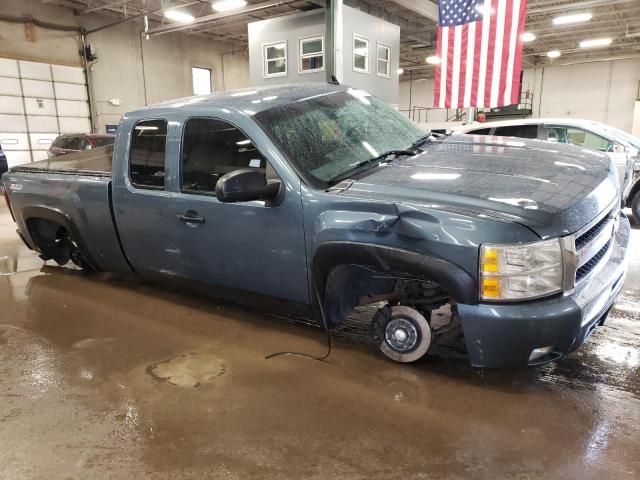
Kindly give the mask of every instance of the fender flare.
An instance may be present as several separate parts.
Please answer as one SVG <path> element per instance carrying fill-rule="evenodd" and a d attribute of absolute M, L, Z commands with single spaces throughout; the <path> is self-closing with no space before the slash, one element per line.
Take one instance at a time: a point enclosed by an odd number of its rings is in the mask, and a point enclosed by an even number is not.
<path fill-rule="evenodd" d="M 323 304 L 325 299 L 327 277 L 333 268 L 340 265 L 356 265 L 401 278 L 411 278 L 431 281 L 437 283 L 447 290 L 459 303 L 470 304 L 478 304 L 478 290 L 476 280 L 468 273 L 452 263 L 445 260 L 401 249 L 371 244 L 367 244 L 345 241 L 332 241 L 320 245 L 315 251 L 311 265 L 313 277 Z"/>
<path fill-rule="evenodd" d="M 25 232 L 23 232 L 26 242 L 31 247 L 37 251 L 41 251 L 33 239 L 28 224 L 30 219 L 42 219 L 51 221 L 59 224 L 67 230 L 78 245 L 87 263 L 96 271 L 100 271 L 101 269 L 89 254 L 83 239 L 78 230 L 74 222 L 70 216 L 60 210 L 51 207 L 41 206 L 26 206 L 21 211 L 23 221 L 25 228 Z"/>

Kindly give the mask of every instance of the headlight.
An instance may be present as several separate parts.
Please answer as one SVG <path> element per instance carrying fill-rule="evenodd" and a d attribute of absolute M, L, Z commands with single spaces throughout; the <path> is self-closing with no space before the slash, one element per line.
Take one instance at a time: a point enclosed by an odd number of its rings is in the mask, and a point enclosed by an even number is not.
<path fill-rule="evenodd" d="M 481 245 L 480 258 L 480 297 L 484 300 L 500 301 L 521 300 L 536 298 L 562 291 L 563 277 L 563 268 L 561 244 L 559 239 L 553 239 L 534 243 L 507 245 L 487 244 Z"/>

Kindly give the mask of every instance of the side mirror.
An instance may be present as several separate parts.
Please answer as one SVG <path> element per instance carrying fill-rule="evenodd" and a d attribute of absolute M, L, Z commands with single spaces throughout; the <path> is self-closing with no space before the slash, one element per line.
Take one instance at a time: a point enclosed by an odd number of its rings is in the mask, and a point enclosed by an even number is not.
<path fill-rule="evenodd" d="M 227 203 L 244 202 L 261 200 L 273 203 L 278 201 L 281 195 L 282 188 L 282 184 L 279 180 L 267 183 L 265 174 L 253 168 L 245 168 L 232 171 L 219 178 L 216 184 L 215 191 L 216 196 L 219 201 Z"/>

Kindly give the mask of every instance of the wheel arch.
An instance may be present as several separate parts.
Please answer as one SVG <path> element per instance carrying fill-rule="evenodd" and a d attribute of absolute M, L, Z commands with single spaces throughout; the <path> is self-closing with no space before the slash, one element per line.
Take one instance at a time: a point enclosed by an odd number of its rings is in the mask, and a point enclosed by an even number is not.
<path fill-rule="evenodd" d="M 68 232 L 77 244 L 90 267 L 95 270 L 100 270 L 97 264 L 91 257 L 73 219 L 67 214 L 53 207 L 41 206 L 28 206 L 21 209 L 21 214 L 25 230 L 23 234 L 29 246 L 40 253 L 44 253 L 37 241 L 37 235 L 34 235 L 34 230 L 33 220 L 45 220 L 49 222 L 57 224 Z"/>
<path fill-rule="evenodd" d="M 377 245 L 342 241 L 335 241 L 319 245 L 314 254 L 312 264 L 312 275 L 320 300 L 323 304 L 327 322 L 329 327 L 336 325 L 355 307 L 363 291 L 362 272 L 369 272 L 370 285 L 374 293 L 387 293 L 391 280 L 394 286 L 397 279 L 415 279 L 436 283 L 446 289 L 457 302 L 474 305 L 478 300 L 476 282 L 466 271 L 448 261 L 401 249 Z M 332 271 L 346 274 L 333 276 Z"/>

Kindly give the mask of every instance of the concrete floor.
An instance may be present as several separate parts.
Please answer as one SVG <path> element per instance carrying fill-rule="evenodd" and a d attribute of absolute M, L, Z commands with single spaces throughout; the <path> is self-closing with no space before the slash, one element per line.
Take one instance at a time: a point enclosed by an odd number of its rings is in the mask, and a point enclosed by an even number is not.
<path fill-rule="evenodd" d="M 324 337 L 318 329 L 289 323 L 108 275 L 85 275 L 73 270 L 46 266 L 19 242 L 6 208 L 0 208 L 0 253 L 17 262 L 17 273 L 0 277 L 0 478 L 182 478 L 260 479 L 264 478 L 371 479 L 489 478 L 494 479 L 640 479 L 640 285 L 640 229 L 633 232 L 632 263 L 626 286 L 608 326 L 598 329 L 585 346 L 557 364 L 521 371 L 482 371 L 469 368 L 463 358 L 429 357 L 413 365 L 395 365 L 361 342 L 347 338 L 338 339 L 327 363 L 291 356 L 265 360 L 265 354 L 285 349 L 323 353 Z"/>

